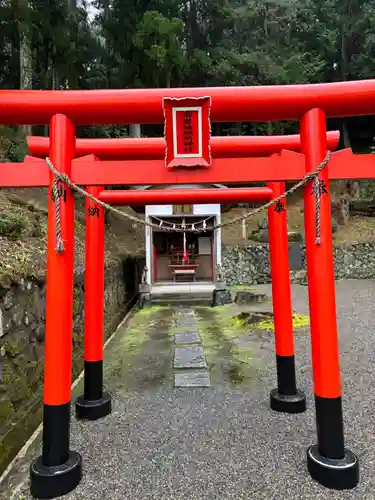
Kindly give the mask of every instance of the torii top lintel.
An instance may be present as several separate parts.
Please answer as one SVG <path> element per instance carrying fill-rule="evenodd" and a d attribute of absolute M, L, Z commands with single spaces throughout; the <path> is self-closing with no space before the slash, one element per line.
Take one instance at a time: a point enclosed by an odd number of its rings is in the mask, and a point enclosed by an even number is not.
<path fill-rule="evenodd" d="M 211 115 L 211 122 L 237 122 L 300 119 L 309 109 L 318 108 L 323 110 L 327 117 L 336 117 L 370 115 L 375 114 L 375 79 L 345 82 L 299 85 L 201 88 L 98 90 L 0 90 L 0 124 L 16 125 L 29 124 L 39 125 L 48 124 L 52 116 L 59 113 L 67 115 L 78 125 L 121 124 L 129 124 L 133 123 L 148 124 L 164 123 L 162 100 L 166 97 L 177 98 L 211 96 L 212 100 Z"/>

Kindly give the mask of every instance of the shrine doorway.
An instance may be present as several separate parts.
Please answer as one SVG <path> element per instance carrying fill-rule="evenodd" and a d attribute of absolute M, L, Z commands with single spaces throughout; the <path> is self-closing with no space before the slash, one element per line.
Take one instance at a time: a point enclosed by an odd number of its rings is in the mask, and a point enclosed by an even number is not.
<path fill-rule="evenodd" d="M 153 250 L 152 267 L 153 283 L 181 283 L 192 282 L 197 283 L 214 281 L 215 264 L 214 251 L 216 244 L 214 231 L 210 230 L 200 234 L 194 233 L 185 233 L 186 240 L 184 245 L 184 233 L 170 233 L 153 229 L 152 232 L 152 246 Z M 198 223 L 200 219 L 193 217 L 185 218 L 186 224 Z M 169 222 L 182 224 L 182 218 L 174 218 L 173 220 L 169 219 L 164 219 L 165 223 Z"/>
<path fill-rule="evenodd" d="M 146 206 L 146 219 L 153 224 L 153 228 L 147 227 L 146 232 L 146 258 L 149 284 L 174 286 L 186 284 L 197 287 L 214 282 L 217 268 L 221 263 L 221 229 L 212 230 L 212 227 L 221 222 L 221 204 L 202 204 L 181 207 L 171 206 Z M 189 231 L 185 233 L 179 232 L 169 232 L 162 229 L 167 226 L 180 225 L 184 223 L 191 228 L 193 223 L 198 228 L 206 228 L 204 232 L 195 233 Z"/>

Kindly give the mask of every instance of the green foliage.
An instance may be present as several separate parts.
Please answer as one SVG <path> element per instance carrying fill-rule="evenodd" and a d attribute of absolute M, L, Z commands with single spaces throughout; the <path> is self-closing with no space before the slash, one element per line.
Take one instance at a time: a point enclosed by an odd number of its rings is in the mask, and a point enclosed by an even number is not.
<path fill-rule="evenodd" d="M 22 161 L 26 153 L 27 155 L 27 147 L 26 143 L 25 136 L 21 128 L 12 127 L 8 127 L 0 125 L 0 161 Z"/>
<path fill-rule="evenodd" d="M 11 239 L 15 240 L 19 240 L 27 226 L 28 221 L 26 217 L 22 213 L 18 212 L 0 212 L 0 236 L 4 236 Z"/>
<path fill-rule="evenodd" d="M 8 159 L 13 162 L 22 162 L 26 154 L 28 154 L 28 150 L 27 145 L 25 139 L 21 140 L 12 141 L 7 156 Z"/>
<path fill-rule="evenodd" d="M 375 7 L 371 0 L 130 0 L 94 0 L 95 14 L 88 17 L 88 8 L 84 1 L 70 0 L 0 0 L 0 88 L 19 88 L 25 85 L 25 76 L 20 73 L 20 61 L 28 60 L 21 38 L 26 37 L 31 48 L 32 88 L 81 89 L 104 88 L 240 85 L 268 85 L 372 78 L 375 73 L 375 38 L 373 31 L 375 20 Z M 259 134 L 294 133 L 298 130 L 295 123 L 280 122 L 271 124 L 215 124 L 214 133 Z M 333 122 L 335 127 L 346 127 L 349 133 L 344 140 L 348 147 L 360 130 L 369 143 L 374 120 L 357 119 L 354 126 L 350 120 Z M 81 136 L 98 137 L 121 137 L 127 134 L 126 127 L 106 127 L 87 127 L 80 129 Z M 13 161 L 21 158 L 26 148 L 20 146 L 12 149 L 9 158 Z M 147 135 L 160 135 L 160 128 L 147 126 Z"/>
<path fill-rule="evenodd" d="M 137 27 L 137 30 L 134 36 L 134 41 L 135 47 L 143 51 L 147 59 L 147 69 L 160 86 L 170 87 L 173 73 L 177 75 L 181 75 L 181 71 L 185 65 L 185 58 L 181 50 L 181 45 L 183 38 L 184 26 L 184 22 L 176 18 L 169 19 L 157 11 L 147 11 L 143 16 Z"/>
<path fill-rule="evenodd" d="M 360 198 L 367 199 L 371 199 L 371 200 L 375 199 L 375 181 L 371 180 L 366 180 L 364 181 L 360 181 L 359 185 L 360 197 Z M 370 148 L 370 153 L 375 154 L 375 145 L 373 144 Z"/>

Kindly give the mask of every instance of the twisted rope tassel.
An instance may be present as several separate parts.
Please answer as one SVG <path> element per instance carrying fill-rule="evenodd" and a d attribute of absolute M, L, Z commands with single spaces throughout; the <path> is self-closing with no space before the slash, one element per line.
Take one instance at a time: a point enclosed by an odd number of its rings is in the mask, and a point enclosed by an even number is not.
<path fill-rule="evenodd" d="M 315 201 L 315 209 L 316 231 L 316 236 L 315 241 L 316 245 L 320 245 L 321 243 L 321 186 L 320 181 L 318 176 L 314 179 Z"/>
<path fill-rule="evenodd" d="M 61 229 L 61 200 L 59 196 L 59 191 L 58 189 L 59 181 L 57 177 L 55 177 L 52 184 L 52 193 L 55 204 L 55 216 L 56 238 L 57 242 L 56 247 L 56 252 L 62 254 L 65 250 L 64 243 L 62 238 Z"/>

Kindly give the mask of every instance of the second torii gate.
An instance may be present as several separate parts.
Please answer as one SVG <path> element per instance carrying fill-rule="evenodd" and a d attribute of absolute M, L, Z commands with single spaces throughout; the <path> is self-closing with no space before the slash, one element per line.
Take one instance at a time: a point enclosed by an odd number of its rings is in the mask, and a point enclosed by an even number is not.
<path fill-rule="evenodd" d="M 110 396 L 103 392 L 103 352 L 104 262 L 104 221 L 101 207 L 87 198 L 86 217 L 85 325 L 84 344 L 85 348 L 84 381 L 84 394 L 76 401 L 76 414 L 78 418 L 96 419 L 104 416 L 111 412 L 111 403 Z M 288 255 L 288 244 L 286 210 L 285 200 L 281 200 L 276 211 L 273 207 L 268 210 L 273 306 L 275 321 L 275 332 L 278 389 L 271 391 L 270 405 L 273 410 L 291 413 L 303 412 L 306 408 L 306 399 L 304 393 L 296 388 L 292 312 Z M 267 187 L 253 188 L 229 188 L 224 191 L 213 189 L 172 190 L 167 193 L 163 190 L 150 191 L 138 190 L 112 191 L 104 190 L 103 186 L 88 187 L 88 192 L 103 202 L 113 205 L 147 205 L 172 203 L 229 202 L 265 202 L 281 195 L 285 190 L 285 183 L 272 182 Z M 76 139 L 76 156 L 92 154 L 101 159 L 112 160 L 153 160 L 163 158 L 167 144 L 164 138 L 96 139 Z M 211 137 L 212 155 L 219 158 L 277 154 L 284 148 L 301 151 L 300 135 L 280 136 Z M 46 158 L 49 153 L 49 137 L 31 137 L 27 138 L 30 153 L 36 157 Z M 329 150 L 336 150 L 339 140 L 339 131 L 327 132 L 327 142 Z"/>

